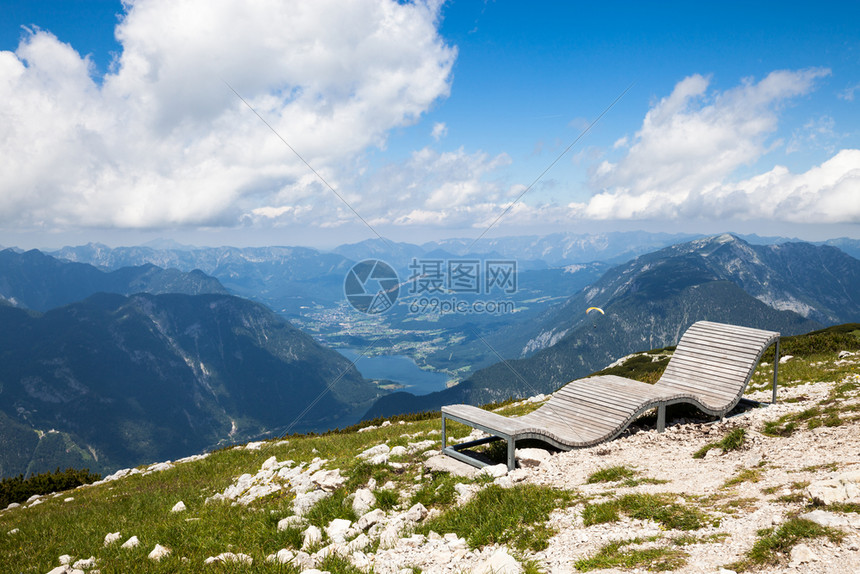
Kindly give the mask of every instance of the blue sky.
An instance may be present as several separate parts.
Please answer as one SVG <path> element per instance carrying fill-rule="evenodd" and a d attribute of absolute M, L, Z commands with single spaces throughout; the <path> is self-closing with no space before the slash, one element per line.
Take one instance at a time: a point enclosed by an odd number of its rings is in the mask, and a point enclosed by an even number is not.
<path fill-rule="evenodd" d="M 860 5 L 853 3 L 668 3 L 500 2 L 394 3 L 383 0 L 245 3 L 193 0 L 78 1 L 8 1 L 0 3 L 0 115 L 0 245 L 35 247 L 101 241 L 114 245 L 139 243 L 158 237 L 202 245 L 300 244 L 327 247 L 382 235 L 401 242 L 479 236 L 504 212 L 487 236 L 628 230 L 756 233 L 814 239 L 860 235 L 860 33 Z"/>

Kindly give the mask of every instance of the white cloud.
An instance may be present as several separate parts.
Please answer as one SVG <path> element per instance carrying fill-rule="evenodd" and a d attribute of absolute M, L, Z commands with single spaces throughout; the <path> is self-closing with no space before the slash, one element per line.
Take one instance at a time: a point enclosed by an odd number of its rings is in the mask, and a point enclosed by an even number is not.
<path fill-rule="evenodd" d="M 94 79 L 92 63 L 48 32 L 38 30 L 24 39 L 15 52 L 0 52 L 0 118 L 0 224 L 25 227 L 86 226 L 146 228 L 189 225 L 233 225 L 245 217 L 270 217 L 301 213 L 296 202 L 313 202 L 321 190 L 305 166 L 228 90 L 225 81 L 235 88 L 307 161 L 334 183 L 368 147 L 384 146 L 389 130 L 415 122 L 435 101 L 448 95 L 456 50 L 446 45 L 437 33 L 440 4 L 437 0 L 404 4 L 386 0 L 291 2 L 264 0 L 250 4 L 221 0 L 135 0 L 126 3 L 127 13 L 115 31 L 123 51 L 106 76 Z M 327 189 L 326 202 L 337 201 Z"/>
<path fill-rule="evenodd" d="M 434 140 L 438 142 L 442 138 L 447 135 L 448 131 L 447 125 L 443 122 L 436 122 L 433 126 L 431 134 Z"/>
<path fill-rule="evenodd" d="M 837 94 L 838 98 L 848 101 L 854 101 L 856 92 L 860 91 L 860 83 L 850 86 L 846 88 L 841 92 Z"/>
<path fill-rule="evenodd" d="M 839 152 L 833 158 L 800 174 L 793 174 L 786 167 L 778 166 L 767 172 L 736 183 L 725 183 L 703 190 L 699 190 L 683 195 L 667 191 L 650 191 L 643 193 L 633 193 L 620 189 L 596 194 L 586 203 L 573 203 L 568 206 L 575 216 L 591 219 L 676 219 L 749 220 L 760 219 L 799 223 L 860 223 L 860 203 L 856 200 L 860 191 L 860 149 L 847 149 Z"/>
<path fill-rule="evenodd" d="M 708 94 L 708 79 L 698 75 L 687 78 L 678 84 L 671 95 L 656 103 L 648 113 L 627 154 L 615 163 L 604 160 L 594 171 L 593 183 L 603 188 L 587 201 L 567 205 L 573 217 L 591 219 L 678 220 L 765 219 L 788 222 L 819 223 L 860 223 L 860 204 L 856 200 L 860 187 L 860 150 L 844 149 L 820 165 L 796 175 L 780 165 L 763 174 L 733 183 L 731 176 L 739 167 L 752 164 L 769 150 L 767 139 L 777 128 L 777 111 L 788 99 L 810 92 L 816 79 L 828 74 L 827 70 L 812 69 L 797 72 L 781 71 L 772 73 L 759 82 L 745 81 L 741 86 L 722 93 Z M 834 122 L 826 116 L 804 125 L 804 136 L 815 144 L 831 138 L 834 133 Z"/>
<path fill-rule="evenodd" d="M 810 92 L 817 78 L 827 75 L 830 71 L 819 69 L 796 71 L 775 71 L 757 83 L 747 80 L 739 87 L 720 93 L 708 94 L 709 79 L 699 75 L 690 76 L 677 84 L 671 94 L 657 103 L 645 116 L 642 127 L 637 133 L 626 156 L 608 171 L 603 170 L 594 185 L 606 188 L 623 188 L 633 195 L 668 191 L 680 194 L 718 184 L 740 166 L 753 164 L 767 149 L 766 139 L 777 127 L 777 108 L 790 98 Z"/>

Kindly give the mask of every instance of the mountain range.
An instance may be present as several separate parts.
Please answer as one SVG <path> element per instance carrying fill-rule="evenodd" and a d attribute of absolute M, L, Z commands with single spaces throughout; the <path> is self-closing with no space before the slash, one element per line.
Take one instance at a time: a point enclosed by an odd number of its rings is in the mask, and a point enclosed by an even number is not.
<path fill-rule="evenodd" d="M 21 253 L 8 250 L 0 253 L 0 415 L 0 477 L 51 470 L 58 466 L 86 467 L 99 472 L 150 461 L 174 458 L 257 436 L 326 429 L 353 424 L 381 392 L 376 384 L 361 377 L 348 359 L 322 345 L 261 304 L 226 294 L 219 281 L 198 271 L 163 270 L 150 264 L 107 272 L 86 264 L 60 261 L 36 251 Z"/>
<path fill-rule="evenodd" d="M 396 413 L 435 409 L 453 402 L 483 403 L 494 400 L 550 392 L 571 380 L 597 370 L 630 352 L 673 345 L 693 322 L 704 319 L 781 331 L 785 336 L 810 331 L 823 325 L 860 320 L 860 261 L 833 247 L 796 243 L 752 245 L 736 236 L 726 234 L 671 246 L 610 269 L 599 280 L 547 311 L 530 330 L 508 331 L 467 343 L 473 347 L 492 347 L 501 361 L 474 373 L 460 385 L 419 398 L 403 392 L 381 397 L 366 415 L 366 419 Z M 585 312 L 589 307 L 599 307 L 606 314 Z"/>
<path fill-rule="evenodd" d="M 14 305 L 40 311 L 44 311 L 81 300 L 95 293 L 102 292 L 125 294 L 147 292 L 155 294 L 168 293 L 203 294 L 227 294 L 226 290 L 218 280 L 198 270 L 183 272 L 176 269 L 163 269 L 151 264 L 132 267 L 122 267 L 112 271 L 105 271 L 88 264 L 63 261 L 35 250 L 20 253 L 10 249 L 0 250 L 0 298 Z"/>

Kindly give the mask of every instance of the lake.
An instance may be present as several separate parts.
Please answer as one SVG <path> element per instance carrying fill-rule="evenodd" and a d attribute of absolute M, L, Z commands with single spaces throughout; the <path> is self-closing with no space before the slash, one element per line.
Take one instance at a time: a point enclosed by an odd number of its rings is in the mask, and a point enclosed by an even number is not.
<path fill-rule="evenodd" d="M 444 390 L 449 379 L 447 374 L 425 370 L 421 369 L 410 357 L 398 355 L 387 356 L 362 357 L 354 364 L 363 377 L 370 379 L 386 379 L 404 385 L 403 390 L 416 395 L 423 395 L 437 391 Z M 337 351 L 353 362 L 360 356 L 360 352 L 350 348 L 338 348 Z"/>

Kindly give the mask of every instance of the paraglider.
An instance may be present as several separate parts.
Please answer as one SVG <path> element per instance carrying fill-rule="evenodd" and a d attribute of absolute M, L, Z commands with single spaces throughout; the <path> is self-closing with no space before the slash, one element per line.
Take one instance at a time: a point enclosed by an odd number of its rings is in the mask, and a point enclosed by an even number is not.
<path fill-rule="evenodd" d="M 593 306 L 586 309 L 586 317 L 594 312 L 598 312 L 602 315 L 605 315 L 605 313 L 602 309 L 598 307 Z M 593 321 L 593 328 L 597 330 L 597 321 Z"/>

